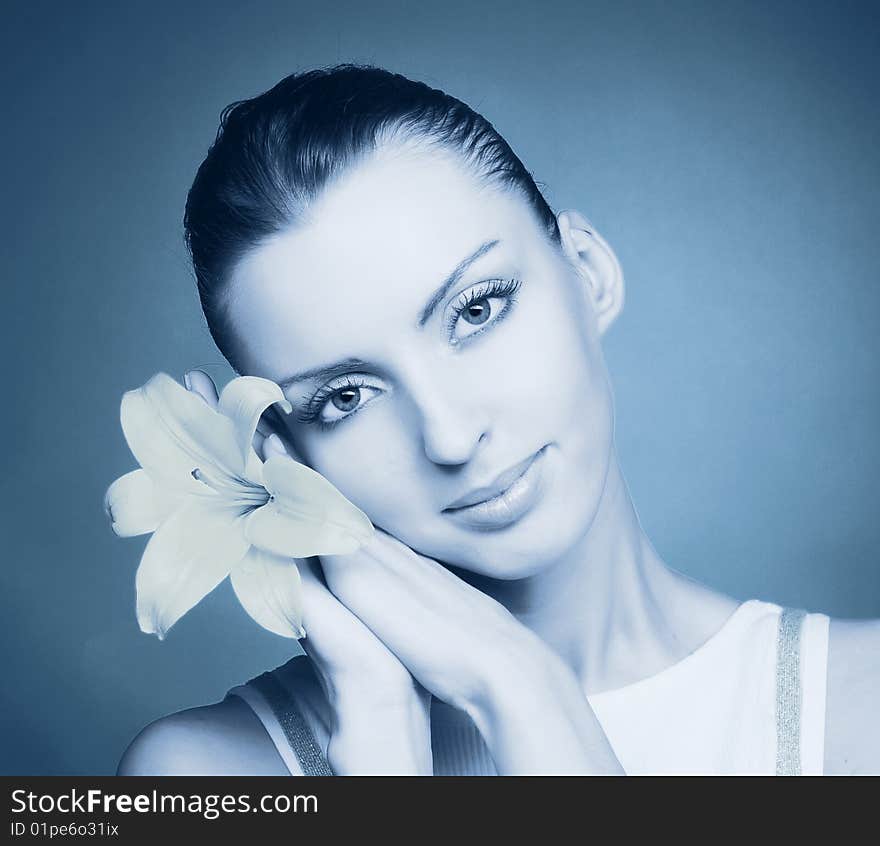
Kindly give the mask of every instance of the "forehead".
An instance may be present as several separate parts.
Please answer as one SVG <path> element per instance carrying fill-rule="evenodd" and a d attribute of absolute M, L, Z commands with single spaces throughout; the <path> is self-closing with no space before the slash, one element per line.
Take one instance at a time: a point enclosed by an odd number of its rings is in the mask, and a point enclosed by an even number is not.
<path fill-rule="evenodd" d="M 483 278 L 519 262 L 529 244 L 541 243 L 540 231 L 531 208 L 520 194 L 485 182 L 475 176 L 452 155 L 403 149 L 377 152 L 348 171 L 307 209 L 305 219 L 253 249 L 239 262 L 231 276 L 226 306 L 246 370 L 278 380 L 292 370 L 306 369 L 340 357 L 381 355 L 384 347 L 413 331 L 425 302 L 457 265 L 486 241 L 500 242 L 472 267 Z"/>

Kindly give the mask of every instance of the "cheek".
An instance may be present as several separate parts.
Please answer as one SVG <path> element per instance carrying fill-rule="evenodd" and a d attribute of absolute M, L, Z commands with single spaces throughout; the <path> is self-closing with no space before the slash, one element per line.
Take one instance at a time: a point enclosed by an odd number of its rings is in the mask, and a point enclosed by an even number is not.
<path fill-rule="evenodd" d="M 555 442 L 557 449 L 557 475 L 543 519 L 532 526 L 547 546 L 545 552 L 565 550 L 592 520 L 601 498 L 609 461 L 613 450 L 613 402 L 603 355 L 584 304 L 577 301 L 577 289 L 573 287 L 574 295 L 565 296 L 565 280 L 561 280 L 556 296 L 543 296 L 532 311 L 532 340 L 519 342 L 532 353 L 522 357 L 522 368 L 532 408 L 523 413 L 532 416 L 529 426 L 538 439 Z M 523 554 L 529 566 L 535 565 L 534 548 L 524 545 Z"/>
<path fill-rule="evenodd" d="M 499 403 L 507 402 L 508 411 L 513 398 L 517 398 L 517 420 L 530 431 L 561 438 L 564 433 L 574 428 L 579 432 L 590 428 L 606 411 L 606 378 L 601 353 L 592 340 L 584 314 L 570 299 L 551 290 L 535 297 L 533 302 L 517 316 L 516 330 L 506 342 L 511 357 L 499 369 L 497 363 L 488 365 L 495 367 L 501 388 L 498 393 Z"/>
<path fill-rule="evenodd" d="M 345 496 L 365 512 L 373 522 L 390 531 L 397 525 L 407 525 L 407 521 L 417 520 L 426 482 L 419 474 L 424 472 L 413 447 L 413 439 L 402 430 L 401 421 L 394 413 L 393 402 L 386 402 L 383 407 L 370 410 L 328 432 L 310 432 L 301 439 L 303 456 L 310 466 L 325 477 Z"/>
<path fill-rule="evenodd" d="M 536 448 L 549 441 L 558 443 L 564 468 L 556 494 L 565 503 L 568 518 L 581 524 L 584 517 L 571 508 L 572 498 L 588 509 L 602 478 L 611 439 L 610 398 L 601 353 L 592 340 L 582 313 L 565 298 L 543 291 L 526 301 L 492 339 L 464 352 L 457 366 L 461 369 L 452 381 L 459 387 L 456 394 L 464 405 L 470 403 L 485 407 L 494 430 L 515 448 Z M 304 430 L 300 433 L 301 454 L 308 464 L 327 478 L 378 525 L 407 542 L 422 542 L 426 555 L 439 548 L 441 556 L 450 538 L 425 515 L 434 510 L 429 495 L 433 481 L 419 440 L 408 427 L 415 425 L 392 400 L 327 432 Z"/>

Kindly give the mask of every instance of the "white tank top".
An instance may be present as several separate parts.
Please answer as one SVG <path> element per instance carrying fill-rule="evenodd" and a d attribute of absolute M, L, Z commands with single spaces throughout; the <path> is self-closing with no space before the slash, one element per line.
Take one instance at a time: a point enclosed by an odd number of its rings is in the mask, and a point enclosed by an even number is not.
<path fill-rule="evenodd" d="M 823 773 L 829 617 L 753 599 L 741 603 L 718 632 L 692 653 L 661 672 L 623 687 L 586 696 L 626 774 L 702 774 L 811 775 Z M 310 724 L 315 725 L 315 708 L 295 688 L 295 662 L 310 661 L 303 655 L 227 691 L 248 703 L 264 726 L 291 774 L 333 775 Z M 466 715 L 434 698 L 431 711 L 434 775 L 496 775 L 496 770 L 478 730 Z"/>

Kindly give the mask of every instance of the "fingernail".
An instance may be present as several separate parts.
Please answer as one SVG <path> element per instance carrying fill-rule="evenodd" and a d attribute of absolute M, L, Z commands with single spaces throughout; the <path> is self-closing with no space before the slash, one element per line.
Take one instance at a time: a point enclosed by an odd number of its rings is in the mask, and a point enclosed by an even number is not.
<path fill-rule="evenodd" d="M 273 452 L 283 455 L 287 453 L 280 438 L 276 433 L 272 433 L 267 439 L 267 442 L 270 446 Z"/>
<path fill-rule="evenodd" d="M 192 390 L 190 375 L 189 371 L 184 372 L 183 380 L 185 385 L 188 390 Z"/>

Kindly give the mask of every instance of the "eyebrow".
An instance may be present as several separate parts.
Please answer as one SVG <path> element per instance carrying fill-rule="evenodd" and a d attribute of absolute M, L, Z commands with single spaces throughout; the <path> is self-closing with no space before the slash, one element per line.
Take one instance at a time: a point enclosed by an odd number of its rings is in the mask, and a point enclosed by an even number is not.
<path fill-rule="evenodd" d="M 451 287 L 457 283 L 461 277 L 472 264 L 496 246 L 500 241 L 497 239 L 485 242 L 472 253 L 460 262 L 437 289 L 434 293 L 421 313 L 418 323 L 419 327 L 423 327 L 427 322 Z"/>
<path fill-rule="evenodd" d="M 293 374 L 287 377 L 278 383 L 280 387 L 284 388 L 297 382 L 311 379 L 318 380 L 324 380 L 329 379 L 353 369 L 369 367 L 368 363 L 358 358 L 347 358 L 330 365 L 320 366 Z"/>
<path fill-rule="evenodd" d="M 420 314 L 417 325 L 421 328 L 425 325 L 449 291 L 461 278 L 470 266 L 500 243 L 497 238 L 483 243 L 456 266 L 435 291 Z M 358 358 L 348 358 L 329 365 L 320 366 L 299 372 L 286 377 L 277 384 L 283 388 L 300 381 L 309 380 L 326 380 L 353 369 L 369 367 L 368 363 Z"/>

